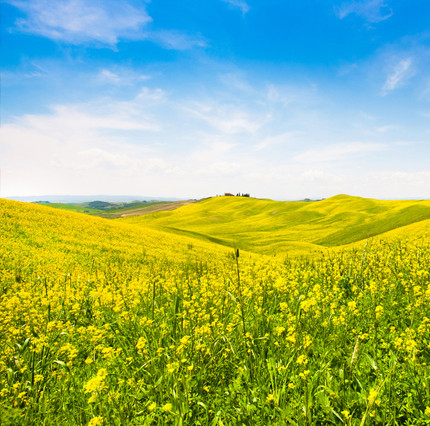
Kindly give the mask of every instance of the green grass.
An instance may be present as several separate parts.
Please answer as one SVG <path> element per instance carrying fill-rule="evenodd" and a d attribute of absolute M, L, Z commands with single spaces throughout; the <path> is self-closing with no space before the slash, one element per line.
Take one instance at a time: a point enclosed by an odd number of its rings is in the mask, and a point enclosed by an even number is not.
<path fill-rule="evenodd" d="M 413 240 L 409 238 L 428 229 L 430 219 L 388 231 L 367 244 L 355 242 L 349 249 L 324 249 L 324 255 L 307 258 L 283 259 L 228 250 L 221 241 L 204 242 L 212 236 L 174 229 L 169 233 L 146 227 L 0 199 L 0 426 L 286 426 L 317 426 L 430 425 L 430 242 L 428 236 Z M 255 200 L 255 215 L 271 213 L 270 202 Z M 318 210 L 329 210 L 327 218 L 344 213 L 326 201 Z M 282 238 L 276 242 L 261 230 L 260 243 L 285 246 Z M 379 203 L 369 202 L 373 214 L 378 214 Z M 230 202 L 238 220 L 241 208 Z M 293 242 L 305 251 L 311 243 Z M 357 211 L 364 203 L 353 199 Z M 297 213 L 292 204 L 286 204 L 289 212 Z M 388 206 L 381 214 L 387 214 L 394 206 Z M 396 240 L 404 232 L 408 239 Z M 179 211 L 166 215 L 172 219 Z"/>
<path fill-rule="evenodd" d="M 110 219 L 120 218 L 123 214 L 131 214 L 135 213 L 142 214 L 146 214 L 146 212 L 151 211 L 156 208 L 162 208 L 163 206 L 170 205 L 172 202 L 157 201 L 147 203 L 136 206 L 128 207 L 121 207 L 101 212 L 98 216 Z"/>
<path fill-rule="evenodd" d="M 159 210 L 171 210 L 179 206 L 184 202 L 180 201 L 173 202 L 167 201 L 153 201 L 146 203 L 137 202 L 135 203 L 112 203 L 104 209 L 99 209 L 91 207 L 89 202 L 76 204 L 56 203 L 51 203 L 41 204 L 39 205 L 70 211 L 92 215 L 109 219 L 116 219 L 124 216 L 143 215 Z"/>
<path fill-rule="evenodd" d="M 175 233 L 182 232 L 209 241 L 216 239 L 222 244 L 232 244 L 246 250 L 264 254 L 301 254 L 312 253 L 326 247 L 332 247 L 349 244 L 382 234 L 388 231 L 430 218 L 430 201 L 385 201 L 341 195 L 324 200 L 310 203 L 304 202 L 281 202 L 240 197 L 221 197 L 206 199 L 195 204 L 183 207 L 171 212 L 159 212 L 143 216 L 121 219 L 127 223 L 156 228 Z"/>
<path fill-rule="evenodd" d="M 99 215 L 97 214 L 103 213 L 103 210 L 96 209 L 92 209 L 92 208 L 80 205 L 69 204 L 61 203 L 48 203 L 46 204 L 40 204 L 40 205 L 45 207 L 45 206 L 53 208 L 58 209 L 75 212 L 78 213 L 82 213 L 94 215 Z"/>

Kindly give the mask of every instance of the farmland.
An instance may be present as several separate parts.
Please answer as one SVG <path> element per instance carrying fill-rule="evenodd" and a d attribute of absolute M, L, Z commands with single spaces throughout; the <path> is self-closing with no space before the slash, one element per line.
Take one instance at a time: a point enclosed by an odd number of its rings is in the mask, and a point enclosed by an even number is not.
<path fill-rule="evenodd" d="M 426 228 L 430 219 L 430 201 L 382 201 L 344 195 L 339 195 L 319 202 L 282 202 L 241 197 L 216 197 L 170 212 L 159 212 L 143 216 L 130 217 L 122 220 L 128 223 L 149 227 L 183 235 L 189 235 L 202 240 L 216 241 L 227 246 L 234 244 L 240 248 L 258 253 L 272 255 L 276 254 L 303 255 L 315 253 L 326 247 L 343 246 L 385 233 L 420 221 L 418 228 Z"/>
<path fill-rule="evenodd" d="M 105 218 L 112 219 L 131 216 L 143 215 L 159 211 L 167 211 L 175 209 L 184 205 L 190 204 L 194 202 L 194 200 L 188 200 L 186 201 L 175 201 L 171 202 L 167 201 L 158 201 L 144 202 L 138 201 L 126 203 L 116 203 L 99 201 L 73 204 L 61 203 L 44 203 L 43 205 L 48 207 L 92 215 Z"/>
<path fill-rule="evenodd" d="M 219 197 L 184 206 L 176 210 L 111 220 L 31 204 L 0 200 L 0 420 L 0 425 L 317 425 L 430 424 L 430 273 L 429 201 L 382 201 L 339 196 L 317 202 L 278 202 L 237 197 Z"/>

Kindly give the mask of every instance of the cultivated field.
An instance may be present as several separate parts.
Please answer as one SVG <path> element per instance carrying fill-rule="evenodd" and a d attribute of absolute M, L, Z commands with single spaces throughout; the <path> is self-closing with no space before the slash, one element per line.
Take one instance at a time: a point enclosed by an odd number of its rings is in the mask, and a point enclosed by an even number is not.
<path fill-rule="evenodd" d="M 428 233 L 430 202 L 387 202 L 340 196 L 314 203 L 284 203 L 235 197 L 210 199 L 175 210 L 113 221 L 37 205 L 0 200 L 0 425 L 358 425 L 430 425 L 430 239 Z M 227 245 L 236 243 L 240 252 Z"/>
<path fill-rule="evenodd" d="M 185 200 L 181 201 L 158 201 L 142 202 L 138 201 L 129 203 L 118 203 L 96 202 L 72 204 L 62 203 L 42 203 L 42 205 L 53 208 L 89 214 L 95 216 L 111 219 L 114 219 L 122 217 L 137 216 L 163 211 L 170 211 L 195 202 L 195 200 Z M 94 208 L 98 204 L 106 204 L 107 205 L 104 209 Z"/>

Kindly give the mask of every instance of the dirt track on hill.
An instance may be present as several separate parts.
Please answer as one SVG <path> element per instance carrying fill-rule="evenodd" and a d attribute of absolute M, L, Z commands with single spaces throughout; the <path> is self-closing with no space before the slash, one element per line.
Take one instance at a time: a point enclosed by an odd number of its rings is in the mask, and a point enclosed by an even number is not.
<path fill-rule="evenodd" d="M 196 200 L 186 200 L 182 201 L 178 201 L 165 204 L 161 206 L 157 205 L 152 208 L 145 207 L 140 209 L 133 210 L 132 212 L 123 214 L 119 217 L 124 217 L 137 216 L 149 214 L 156 212 L 165 211 L 171 211 L 183 206 L 195 203 L 198 201 Z"/>

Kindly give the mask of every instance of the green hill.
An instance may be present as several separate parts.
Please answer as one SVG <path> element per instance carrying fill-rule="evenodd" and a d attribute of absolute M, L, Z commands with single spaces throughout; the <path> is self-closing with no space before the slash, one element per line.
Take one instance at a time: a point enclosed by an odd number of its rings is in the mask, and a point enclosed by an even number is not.
<path fill-rule="evenodd" d="M 93 215 L 97 215 L 103 213 L 103 210 L 91 208 L 86 205 L 83 204 L 85 203 L 74 205 L 76 204 L 54 203 L 48 203 L 46 204 L 40 204 L 41 206 L 54 208 L 57 209 L 71 211 L 78 213 L 84 213 Z"/>
<path fill-rule="evenodd" d="M 185 205 L 190 204 L 195 202 L 195 200 L 182 200 L 178 201 L 152 201 L 148 202 L 144 201 L 137 201 L 125 203 L 117 203 L 98 201 L 88 202 L 75 204 L 57 203 L 35 203 L 46 207 L 49 207 L 97 216 L 109 219 L 114 219 L 122 217 L 134 216 L 147 214 L 159 211 L 170 211 Z"/>
<path fill-rule="evenodd" d="M 120 222 L 64 210 L 47 208 L 43 205 L 0 199 L 0 233 L 2 240 L 0 254 L 7 253 L 0 260 L 4 261 L 9 257 L 8 252 L 13 253 L 17 257 L 24 258 L 30 255 L 37 259 L 39 264 L 51 263 L 57 267 L 64 266 L 61 259 L 69 259 L 73 258 L 73 262 L 80 266 L 106 257 L 113 258 L 117 255 L 123 262 L 127 258 L 139 262 L 141 258 L 149 256 L 177 260 L 192 257 L 197 253 L 201 259 L 205 253 L 210 258 L 219 255 L 225 255 L 232 252 L 224 247 L 206 242 L 200 242 L 185 236 L 180 237 L 153 229 L 142 228 Z"/>
<path fill-rule="evenodd" d="M 419 220 L 428 213 L 428 202 L 385 202 L 340 196 L 314 203 L 284 203 L 267 200 L 211 199 L 173 211 L 120 220 L 110 220 L 39 205 L 0 199 L 0 371 L 4 372 L 0 385 L 0 426 L 200 425 L 228 426 L 259 425 L 429 425 L 428 377 L 430 325 L 429 282 L 430 246 L 428 234 L 430 219 Z M 363 250 L 363 241 L 327 248 L 311 241 L 343 241 L 408 222 L 416 221 L 377 235 Z M 224 247 L 240 240 L 242 244 L 260 252 L 307 254 L 317 250 L 315 257 L 301 258 L 272 257 Z"/>
<path fill-rule="evenodd" d="M 359 241 L 418 222 L 430 219 L 430 200 L 408 200 L 384 201 L 344 195 L 338 195 L 327 199 L 310 203 L 301 201 L 293 202 L 282 202 L 265 199 L 259 199 L 240 197 L 219 197 L 206 199 L 170 212 L 159 212 L 151 214 L 121 219 L 131 224 L 161 229 L 173 233 L 230 246 L 234 245 L 242 249 L 264 254 L 290 253 L 295 255 L 311 253 L 325 247 L 332 247 L 350 244 Z"/>

